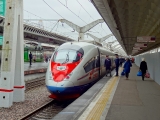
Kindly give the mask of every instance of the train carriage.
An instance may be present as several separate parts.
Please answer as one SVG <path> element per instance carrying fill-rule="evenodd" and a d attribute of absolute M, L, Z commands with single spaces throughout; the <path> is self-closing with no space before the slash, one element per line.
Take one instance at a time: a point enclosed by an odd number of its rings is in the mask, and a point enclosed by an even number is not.
<path fill-rule="evenodd" d="M 67 99 L 74 98 L 78 97 L 96 82 L 106 74 L 106 69 L 104 63 L 106 56 L 107 55 L 111 56 L 111 59 L 113 59 L 114 53 L 108 51 L 101 47 L 99 47 L 90 43 L 82 42 L 68 42 L 70 43 L 65 43 L 61 45 L 58 49 L 56 49 L 52 56 L 50 63 L 47 70 L 46 77 L 46 85 L 48 90 L 51 94 L 50 97 L 56 99 L 62 100 L 63 99 Z M 116 67 L 115 66 L 113 60 L 111 60 L 112 62 L 112 68 Z"/>

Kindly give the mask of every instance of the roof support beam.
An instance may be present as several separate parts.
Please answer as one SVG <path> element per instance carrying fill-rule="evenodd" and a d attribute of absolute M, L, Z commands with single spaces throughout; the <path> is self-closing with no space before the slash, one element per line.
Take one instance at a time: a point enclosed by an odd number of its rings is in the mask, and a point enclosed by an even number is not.
<path fill-rule="evenodd" d="M 99 19 L 90 23 L 89 24 L 82 27 L 79 26 L 65 19 L 60 19 L 59 21 L 63 23 L 65 23 L 71 27 L 72 28 L 79 33 L 79 38 L 80 40 L 84 40 L 84 33 L 88 31 L 98 24 L 101 23 L 105 22 L 104 21 L 103 19 Z"/>
<path fill-rule="evenodd" d="M 97 38 L 97 37 L 89 33 L 85 34 L 88 35 L 94 39 L 95 40 L 101 43 L 110 37 L 114 35 L 112 34 L 110 34 L 105 36 L 101 38 Z"/>

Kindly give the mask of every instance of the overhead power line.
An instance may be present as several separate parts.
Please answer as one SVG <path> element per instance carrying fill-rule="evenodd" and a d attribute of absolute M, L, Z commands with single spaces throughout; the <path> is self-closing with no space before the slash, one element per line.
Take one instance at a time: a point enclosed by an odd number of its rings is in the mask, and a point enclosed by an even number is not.
<path fill-rule="evenodd" d="M 79 1 L 77 0 L 77 1 L 84 10 L 84 12 L 85 10 L 87 14 L 94 20 L 94 19 L 89 13 L 88 11 L 87 13 L 87 11 Z"/>
<path fill-rule="evenodd" d="M 65 7 L 76 16 L 82 21 L 87 24 L 87 22 L 85 21 L 74 12 L 70 9 L 64 4 L 59 0 L 58 1 L 59 3 Z M 54 9 L 44 0 L 43 1 L 44 3 L 55 12 L 64 19 L 66 19 L 61 15 Z M 99 32 L 98 33 L 102 36 Z M 83 9 L 84 9 L 84 8 L 83 7 Z M 88 12 L 88 14 L 89 14 L 89 13 Z M 90 14 L 90 16 L 91 16 L 91 15 Z M 93 18 L 92 17 L 92 19 L 93 19 Z"/>
<path fill-rule="evenodd" d="M 58 21 L 53 27 L 50 32 L 52 32 L 52 31 L 54 28 L 58 23 Z"/>
<path fill-rule="evenodd" d="M 62 16 L 54 9 L 44 0 L 43 1 L 44 3 L 55 12 L 61 17 L 64 19 L 64 17 Z"/>
<path fill-rule="evenodd" d="M 90 14 L 83 6 L 78 0 L 77 0 L 78 3 L 83 9 L 90 17 L 93 21 L 94 19 Z M 98 33 L 102 36 L 99 32 Z M 103 30 L 105 31 L 104 28 Z M 96 29 L 95 31 L 97 32 Z M 89 2 L 90 2 L 90 1 L 89 0 Z M 101 26 L 101 28 L 102 28 L 102 27 Z"/>
<path fill-rule="evenodd" d="M 30 12 L 26 10 L 23 10 L 33 15 L 42 19 L 42 17 L 38 16 L 33 13 Z"/>
<path fill-rule="evenodd" d="M 64 4 L 61 2 L 59 1 L 61 0 L 58 0 L 59 2 L 60 3 L 65 7 L 76 16 L 80 19 L 81 19 L 84 23 L 89 24 L 85 21 L 75 13 Z M 88 12 L 86 12 L 90 15 L 88 16 L 91 16 Z M 98 33 L 102 36 L 99 32 Z M 94 20 L 93 17 L 92 19 Z M 97 32 L 96 29 L 95 31 Z M 83 9 L 84 9 L 84 8 L 83 7 Z M 86 11 L 86 10 L 85 9 L 85 11 Z"/>
<path fill-rule="evenodd" d="M 80 16 L 75 13 L 64 4 L 61 2 L 59 1 L 61 0 L 58 0 L 60 4 L 67 8 L 67 9 L 80 19 L 82 20 L 80 21 L 82 21 L 87 24 L 89 24 L 85 21 L 80 17 L 78 17 Z M 98 33 L 102 36 L 99 32 Z M 88 14 L 90 15 L 89 12 Z M 83 9 L 84 9 L 84 8 L 83 7 Z M 87 11 L 86 10 L 86 12 L 87 12 Z"/>
<path fill-rule="evenodd" d="M 59 1 L 61 0 L 58 0 L 60 4 L 61 4 L 65 7 L 76 16 L 80 19 L 85 23 L 87 24 L 88 23 L 84 21 L 84 20 L 71 10 L 64 4 L 61 2 Z"/>
<path fill-rule="evenodd" d="M 61 15 L 54 9 L 44 0 L 42 1 L 53 11 L 57 14 L 64 19 L 66 19 Z M 58 28 L 58 24 L 59 24 L 57 21 L 56 25 L 50 30 L 52 31 L 55 27 L 57 24 L 56 32 Z M 64 28 L 66 29 L 65 26 Z M 60 32 L 60 31 L 59 30 L 59 32 Z"/>
<path fill-rule="evenodd" d="M 53 21 L 57 21 L 59 20 L 49 19 L 45 19 L 35 14 L 24 9 L 23 8 L 24 11 L 37 17 L 41 19 L 23 19 L 26 21 L 40 21 L 38 20 L 46 21 L 50 21 L 50 23 L 54 25 L 56 23 L 52 23 Z M 49 27 L 44 26 L 45 28 L 49 28 L 50 29 Z"/>
<path fill-rule="evenodd" d="M 23 20 L 30 21 L 40 21 L 38 20 L 45 21 L 58 21 L 58 19 L 25 19 Z"/>
<path fill-rule="evenodd" d="M 46 20 L 52 22 L 53 21 L 57 21 L 59 20 L 49 19 L 44 19 L 41 17 L 33 13 L 26 10 L 24 10 L 24 11 L 33 15 L 41 19 L 25 19 L 23 20 L 34 21 L 43 20 L 41 21 L 45 20 L 46 22 Z M 54 25 L 54 26 L 50 28 L 45 26 L 45 28 L 51 29 L 50 33 L 51 32 L 52 32 L 55 27 L 58 23 L 58 22 L 52 24 Z M 58 31 L 58 32 L 62 33 L 59 31 Z M 46 2 L 45 3 L 48 5 Z M 52 9 L 50 6 L 49 7 Z M 66 29 L 65 26 L 64 28 Z M 57 27 L 56 30 L 57 32 Z M 61 15 L 60 14 L 60 16 L 61 16 Z M 63 18 L 63 17 L 62 16 L 62 18 Z"/>
<path fill-rule="evenodd" d="M 91 18 L 94 20 L 94 19 L 89 13 L 78 0 L 77 1 L 79 4 L 83 9 L 90 17 Z M 102 27 L 101 25 L 101 29 L 105 32 L 105 31 Z M 92 1 L 87 0 L 90 2 Z"/>

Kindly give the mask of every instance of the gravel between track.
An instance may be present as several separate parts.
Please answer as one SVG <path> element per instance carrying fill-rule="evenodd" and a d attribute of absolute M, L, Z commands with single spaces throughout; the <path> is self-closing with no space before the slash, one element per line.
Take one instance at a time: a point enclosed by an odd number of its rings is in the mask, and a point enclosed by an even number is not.
<path fill-rule="evenodd" d="M 13 106 L 9 108 L 0 108 L 0 120 L 17 120 L 24 116 L 33 111 L 37 108 L 45 104 L 45 103 L 50 101 L 52 99 L 47 96 L 49 96 L 49 92 L 47 90 L 45 86 L 41 86 L 39 87 L 38 87 L 25 93 L 25 101 L 23 102 L 17 103 L 13 103 Z"/>

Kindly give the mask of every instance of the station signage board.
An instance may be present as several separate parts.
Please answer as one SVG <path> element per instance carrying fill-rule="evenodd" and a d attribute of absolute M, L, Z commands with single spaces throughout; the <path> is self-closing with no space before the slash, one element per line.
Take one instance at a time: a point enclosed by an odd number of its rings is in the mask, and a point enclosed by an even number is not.
<path fill-rule="evenodd" d="M 134 49 L 131 51 L 140 51 L 138 49 Z"/>
<path fill-rule="evenodd" d="M 137 42 L 155 42 L 156 38 L 152 36 L 141 36 L 137 37 Z"/>
<path fill-rule="evenodd" d="M 132 52 L 132 55 L 136 53 L 137 52 Z"/>
<path fill-rule="evenodd" d="M 147 47 L 147 44 L 145 43 L 135 43 L 134 47 Z"/>
<path fill-rule="evenodd" d="M 3 36 L 0 36 L 0 46 L 3 45 Z"/>
<path fill-rule="evenodd" d="M 142 50 L 142 48 L 138 47 L 133 47 L 133 50 Z"/>
<path fill-rule="evenodd" d="M 5 12 L 6 4 L 6 0 L 0 0 L 0 14 L 1 16 L 5 16 Z"/>
<path fill-rule="evenodd" d="M 132 51 L 132 53 L 137 53 L 139 51 Z"/>
<path fill-rule="evenodd" d="M 139 51 L 132 51 L 132 54 L 134 54 L 138 52 Z"/>
<path fill-rule="evenodd" d="M 132 52 L 138 52 L 140 50 L 137 50 L 133 49 Z"/>

